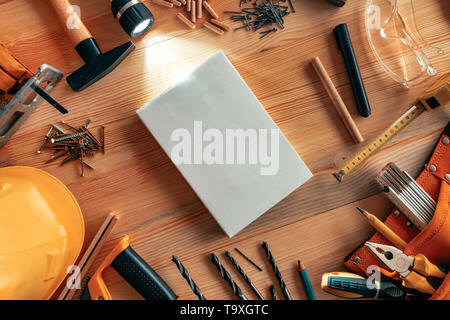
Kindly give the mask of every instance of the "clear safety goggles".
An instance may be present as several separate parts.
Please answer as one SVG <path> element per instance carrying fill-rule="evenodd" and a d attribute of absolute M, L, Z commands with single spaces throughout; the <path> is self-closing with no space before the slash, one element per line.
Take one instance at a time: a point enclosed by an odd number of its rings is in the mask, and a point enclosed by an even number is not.
<path fill-rule="evenodd" d="M 365 17 L 366 27 L 369 43 L 376 57 L 387 73 L 396 81 L 408 87 L 425 79 L 438 73 L 430 61 L 433 57 L 443 54 L 443 50 L 429 44 L 422 36 L 418 27 L 413 0 L 367 0 Z"/>

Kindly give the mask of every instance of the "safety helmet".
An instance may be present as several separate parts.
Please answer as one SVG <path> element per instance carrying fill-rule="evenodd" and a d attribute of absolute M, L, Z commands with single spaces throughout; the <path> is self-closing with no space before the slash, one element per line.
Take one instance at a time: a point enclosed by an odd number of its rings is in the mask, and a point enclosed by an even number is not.
<path fill-rule="evenodd" d="M 68 270 L 76 261 L 82 247 L 84 238 L 84 222 L 81 210 L 75 198 L 65 185 L 53 176 L 41 170 L 28 167 L 7 167 L 0 169 L 0 299 L 49 299 L 64 279 Z"/>

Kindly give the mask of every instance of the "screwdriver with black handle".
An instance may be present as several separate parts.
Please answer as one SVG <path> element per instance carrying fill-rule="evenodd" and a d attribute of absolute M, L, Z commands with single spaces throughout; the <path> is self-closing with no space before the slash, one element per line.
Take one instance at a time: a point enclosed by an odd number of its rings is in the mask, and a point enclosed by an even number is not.
<path fill-rule="evenodd" d="M 322 279 L 321 286 L 324 291 L 339 297 L 350 299 L 375 299 L 398 300 L 405 300 L 407 295 L 405 289 L 390 282 L 374 282 L 373 287 L 369 287 L 367 281 L 368 279 L 358 275 L 346 272 L 332 272 L 330 273 L 326 273 L 322 275 Z"/>

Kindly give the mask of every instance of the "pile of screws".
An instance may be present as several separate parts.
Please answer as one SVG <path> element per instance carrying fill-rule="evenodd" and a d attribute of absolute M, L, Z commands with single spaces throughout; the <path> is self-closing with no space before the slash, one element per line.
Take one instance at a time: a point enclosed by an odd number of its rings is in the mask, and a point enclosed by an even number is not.
<path fill-rule="evenodd" d="M 224 13 L 232 14 L 230 18 L 235 22 L 244 22 L 243 26 L 235 28 L 234 30 L 244 29 L 257 31 L 266 26 L 277 26 L 281 29 L 285 29 L 285 24 L 284 17 L 290 14 L 289 10 L 289 6 L 284 6 L 280 5 L 280 0 L 264 0 L 260 3 L 257 2 L 260 0 L 256 0 L 253 3 L 253 8 L 244 8 L 240 11 L 225 11 Z M 275 27 L 268 30 L 260 32 L 260 40 L 271 33 L 279 30 Z M 245 4 L 249 1 L 247 0 L 240 0 L 240 5 Z M 292 12 L 295 12 L 291 0 L 288 0 L 292 8 Z M 286 2 L 286 0 L 281 0 L 282 2 Z"/>
<path fill-rule="evenodd" d="M 44 150 L 50 150 L 55 152 L 46 163 L 65 157 L 61 163 L 61 165 L 74 161 L 79 160 L 81 167 L 81 176 L 84 176 L 84 168 L 85 166 L 93 170 L 95 169 L 92 165 L 85 161 L 85 157 L 92 156 L 99 151 L 105 152 L 105 128 L 103 125 L 100 129 L 100 142 L 92 133 L 89 129 L 92 120 L 88 120 L 87 124 L 78 128 L 72 126 L 63 121 L 60 123 L 69 129 L 67 131 L 57 125 L 52 124 L 48 132 L 45 136 L 45 140 L 37 152 L 39 154 Z"/>

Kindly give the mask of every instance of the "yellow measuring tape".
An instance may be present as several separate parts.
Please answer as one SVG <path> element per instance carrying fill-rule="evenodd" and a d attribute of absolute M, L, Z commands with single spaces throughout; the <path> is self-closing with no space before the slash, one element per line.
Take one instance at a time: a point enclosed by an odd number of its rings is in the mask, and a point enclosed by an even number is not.
<path fill-rule="evenodd" d="M 445 106 L 450 100 L 450 74 L 447 74 L 441 78 L 431 87 L 426 91 L 424 96 L 412 107 L 396 121 L 386 130 L 360 151 L 354 156 L 343 166 L 339 170 L 333 174 L 338 181 L 340 182 L 372 155 L 404 128 L 420 115 L 423 111 L 434 109 L 440 106 Z"/>

